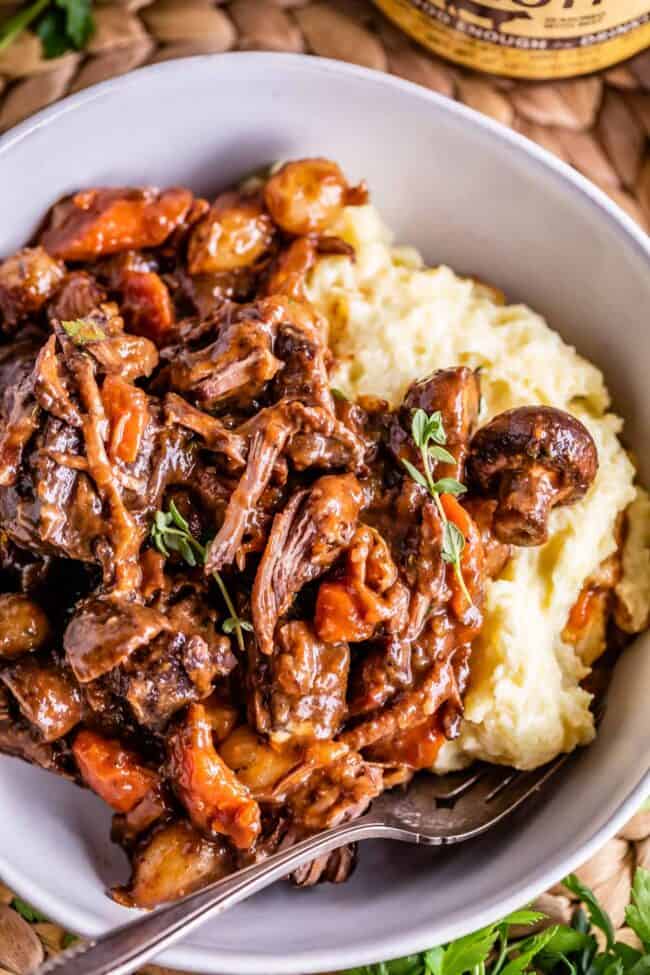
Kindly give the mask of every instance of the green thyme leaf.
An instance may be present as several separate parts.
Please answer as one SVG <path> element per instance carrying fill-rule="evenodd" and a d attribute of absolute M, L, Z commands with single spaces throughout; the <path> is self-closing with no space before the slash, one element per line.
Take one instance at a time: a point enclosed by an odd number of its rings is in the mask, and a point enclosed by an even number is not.
<path fill-rule="evenodd" d="M 595 940 L 587 933 L 578 931 L 572 928 L 564 926 L 559 926 L 553 937 L 546 945 L 544 951 L 545 956 L 553 954 L 558 956 L 571 954 L 589 947 L 591 943 L 595 944 Z"/>
<path fill-rule="evenodd" d="M 96 341 L 100 341 L 106 338 L 105 334 L 101 327 L 95 322 L 89 319 L 80 318 L 72 320 L 62 321 L 61 324 L 69 338 L 77 345 L 82 345 Z"/>
<path fill-rule="evenodd" d="M 186 519 L 182 516 L 173 500 L 171 500 L 169 507 L 169 514 L 168 516 L 173 524 L 183 531 L 189 534 L 190 532 L 190 526 Z"/>
<path fill-rule="evenodd" d="M 426 489 L 428 489 L 428 484 L 424 476 L 414 465 L 404 458 L 401 458 L 402 463 L 414 481 Z"/>
<path fill-rule="evenodd" d="M 411 429 L 412 435 L 415 445 L 419 448 L 424 448 L 426 439 L 426 430 L 428 419 L 426 412 L 421 409 L 417 409 L 412 416 Z"/>
<path fill-rule="evenodd" d="M 455 496 L 461 495 L 467 491 L 467 489 L 464 485 L 454 478 L 443 478 L 436 481 L 433 486 L 438 494 L 451 494 Z"/>
<path fill-rule="evenodd" d="M 650 954 L 647 954 L 640 957 L 631 967 L 626 969 L 627 975 L 650 975 Z"/>
<path fill-rule="evenodd" d="M 430 445 L 428 448 L 428 452 L 430 456 L 439 461 L 446 463 L 454 463 L 457 461 L 450 452 L 444 448 L 438 445 Z"/>
<path fill-rule="evenodd" d="M 443 528 L 443 541 L 442 554 L 443 560 L 452 565 L 461 590 L 469 605 L 472 606 L 472 600 L 465 582 L 460 561 L 460 555 L 465 544 L 465 538 L 457 527 L 450 524 L 440 498 L 440 494 L 462 495 L 467 489 L 455 478 L 444 478 L 434 481 L 431 464 L 431 460 L 453 463 L 456 459 L 441 445 L 447 442 L 441 411 L 436 411 L 428 416 L 423 409 L 419 408 L 412 413 L 411 432 L 415 446 L 419 449 L 423 468 L 423 472 L 419 470 L 408 460 L 401 458 L 403 465 L 414 481 L 426 489 L 435 502 Z"/>
<path fill-rule="evenodd" d="M 443 535 L 441 557 L 445 562 L 453 564 L 459 562 L 463 550 L 465 546 L 465 539 L 462 533 L 454 523 L 447 521 L 443 528 Z"/>
<path fill-rule="evenodd" d="M 191 567 L 205 564 L 207 553 L 207 546 L 203 545 L 193 535 L 189 524 L 172 499 L 167 512 L 158 511 L 154 514 L 150 530 L 150 536 L 154 546 L 165 558 L 169 558 L 172 552 L 176 553 Z M 230 615 L 222 622 L 222 631 L 227 634 L 234 633 L 240 650 L 244 652 L 245 648 L 243 632 L 254 632 L 251 622 L 241 619 L 237 613 L 231 597 L 220 573 L 214 572 L 213 576 Z"/>
<path fill-rule="evenodd" d="M 440 411 L 436 411 L 429 416 L 425 429 L 425 436 L 427 440 L 431 439 L 440 444 L 445 444 L 447 439 L 443 424 L 442 415 Z"/>
<path fill-rule="evenodd" d="M 64 950 L 70 947 L 75 944 L 79 941 L 79 937 L 71 933 L 66 933 L 63 938 L 62 946 Z"/>
<path fill-rule="evenodd" d="M 91 0 L 51 0 L 49 7 L 38 20 L 36 31 L 41 40 L 44 57 L 49 58 L 59 57 L 69 50 L 80 50 L 86 45 L 94 30 L 94 24 L 91 11 Z"/>
<path fill-rule="evenodd" d="M 336 387 L 330 387 L 330 391 L 333 397 L 340 400 L 344 401 L 348 401 L 348 397 L 340 388 Z"/>

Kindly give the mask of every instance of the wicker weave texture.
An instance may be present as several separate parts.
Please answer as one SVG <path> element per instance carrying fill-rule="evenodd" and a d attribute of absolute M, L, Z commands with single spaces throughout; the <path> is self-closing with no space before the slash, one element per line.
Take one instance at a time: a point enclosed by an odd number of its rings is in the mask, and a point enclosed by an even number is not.
<path fill-rule="evenodd" d="M 365 0 L 332 0 L 314 3 L 303 0 L 233 0 L 229 3 L 216 3 L 211 0 L 124 0 L 96 4 L 96 32 L 85 54 L 69 53 L 52 61 L 43 59 L 38 38 L 27 32 L 0 55 L 0 132 L 63 96 L 145 64 L 192 54 L 253 49 L 312 53 L 387 71 L 456 99 L 521 132 L 564 159 L 594 181 L 646 229 L 650 231 L 650 51 L 599 75 L 551 83 L 522 83 L 469 72 L 446 63 L 413 44 Z M 10 10 L 13 3 L 0 0 L 0 10 Z"/>

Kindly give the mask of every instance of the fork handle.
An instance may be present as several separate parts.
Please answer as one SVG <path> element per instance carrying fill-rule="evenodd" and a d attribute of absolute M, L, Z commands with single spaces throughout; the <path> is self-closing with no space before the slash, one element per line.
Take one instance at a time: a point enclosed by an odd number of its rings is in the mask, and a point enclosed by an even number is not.
<path fill-rule="evenodd" d="M 186 897 L 119 927 L 94 941 L 82 942 L 51 958 L 39 969 L 36 975 L 107 975 L 128 975 L 189 933 L 209 918 L 218 914 L 288 874 L 304 863 L 349 843 L 368 838 L 389 838 L 394 832 L 370 813 L 358 820 L 343 824 L 308 838 L 285 850 L 275 853 L 260 863 L 249 866 Z"/>

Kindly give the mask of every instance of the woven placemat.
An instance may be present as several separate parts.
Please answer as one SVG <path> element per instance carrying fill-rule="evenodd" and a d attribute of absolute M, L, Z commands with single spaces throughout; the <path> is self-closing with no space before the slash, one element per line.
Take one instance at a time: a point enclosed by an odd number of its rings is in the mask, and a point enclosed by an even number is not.
<path fill-rule="evenodd" d="M 87 52 L 44 60 L 38 39 L 27 32 L 0 55 L 0 133 L 61 97 L 146 64 L 193 54 L 255 49 L 318 54 L 390 72 L 460 101 L 525 134 L 578 169 L 597 184 L 646 229 L 650 229 L 650 51 L 597 76 L 552 83 L 516 82 L 464 70 L 445 62 L 414 45 L 365 0 L 335 0 L 314 3 L 303 0 L 234 0 L 228 4 L 203 0 L 122 0 L 96 4 L 96 28 Z M 635 865 L 650 867 L 650 810 L 636 815 L 624 830 L 578 872 L 582 880 L 594 889 L 614 918 L 620 941 L 632 935 L 622 927 Z M 15 961 L 8 965 L 7 944 L 17 934 L 37 952 L 36 938 L 48 954 L 62 949 L 65 933 L 53 923 L 36 922 L 27 933 L 6 910 L 14 895 L 0 884 L 0 975 L 10 967 L 22 974 Z M 540 897 L 539 908 L 555 920 L 568 921 L 572 904 L 565 890 L 557 888 Z M 168 971 L 149 965 L 145 975 L 172 975 Z M 0 11 L 8 12 L 15 3 L 0 0 Z"/>
<path fill-rule="evenodd" d="M 411 43 L 366 0 L 330 0 L 316 3 L 303 0 L 234 0 L 227 4 L 209 0 L 122 0 L 96 4 L 96 30 L 86 54 L 69 53 L 52 61 L 43 59 L 38 38 L 26 32 L 0 55 L 0 132 L 67 94 L 148 63 L 199 53 L 257 49 L 294 52 L 309 52 L 394 73 L 464 103 L 527 135 L 571 164 L 596 183 L 646 229 L 650 229 L 650 51 L 599 75 L 554 83 L 515 82 L 462 70 L 443 61 Z M 16 0 L 0 0 L 0 10 L 10 9 Z"/>

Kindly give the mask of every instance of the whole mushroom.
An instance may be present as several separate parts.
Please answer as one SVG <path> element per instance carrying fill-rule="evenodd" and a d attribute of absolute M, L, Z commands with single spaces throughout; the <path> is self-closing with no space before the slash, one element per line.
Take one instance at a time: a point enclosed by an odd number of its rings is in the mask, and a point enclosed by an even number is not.
<path fill-rule="evenodd" d="M 598 466 L 597 448 L 588 430 L 577 418 L 559 409 L 543 406 L 528 406 L 508 410 L 496 416 L 476 433 L 471 441 L 467 465 L 468 481 L 479 493 L 497 498 L 498 503 L 494 515 L 493 530 L 499 541 L 520 546 L 542 545 L 547 539 L 549 514 L 554 507 L 573 504 L 584 496 L 595 477 Z"/>

